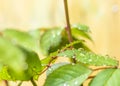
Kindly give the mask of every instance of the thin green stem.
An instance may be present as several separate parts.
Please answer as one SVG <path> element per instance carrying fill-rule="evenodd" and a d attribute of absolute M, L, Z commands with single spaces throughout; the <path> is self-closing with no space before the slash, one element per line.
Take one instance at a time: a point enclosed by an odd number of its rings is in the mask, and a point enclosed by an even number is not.
<path fill-rule="evenodd" d="M 53 57 L 50 57 L 53 59 L 51 59 L 46 67 L 39 75 L 41 75 L 45 72 L 51 67 L 51 63 L 56 59 L 57 59 L 57 56 Z"/>
<path fill-rule="evenodd" d="M 32 79 L 31 80 L 31 84 L 32 82 L 33 86 L 37 86 L 36 82 Z"/>
<path fill-rule="evenodd" d="M 69 16 L 68 8 L 68 4 L 67 0 L 64 0 L 64 5 L 66 18 L 67 27 L 65 29 L 67 33 L 69 42 L 71 43 L 73 41 L 71 31 L 70 21 Z"/>

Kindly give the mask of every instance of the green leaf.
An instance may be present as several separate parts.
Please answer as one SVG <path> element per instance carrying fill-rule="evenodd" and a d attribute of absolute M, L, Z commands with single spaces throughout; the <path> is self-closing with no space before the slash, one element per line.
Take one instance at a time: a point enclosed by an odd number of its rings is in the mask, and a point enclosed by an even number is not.
<path fill-rule="evenodd" d="M 37 80 L 40 72 L 42 71 L 42 67 L 41 62 L 38 56 L 35 52 L 28 51 L 22 48 L 22 49 L 26 56 L 26 67 L 25 65 L 26 69 L 25 67 L 26 70 L 24 71 L 24 75 L 21 77 L 25 77 L 23 76 L 28 77 L 22 80 L 31 80 L 29 79 L 33 78 Z M 19 77 L 15 77 L 19 79 L 17 80 L 20 80 Z"/>
<path fill-rule="evenodd" d="M 37 40 L 39 41 L 42 33 L 43 32 L 39 29 L 34 29 L 36 30 L 32 30 L 28 32 L 29 34 Z"/>
<path fill-rule="evenodd" d="M 56 59 L 53 60 L 51 59 L 53 59 L 53 57 L 57 56 L 57 55 L 59 51 L 56 51 L 52 53 L 51 52 L 49 56 L 41 60 L 41 65 L 42 63 L 43 68 L 47 66 L 47 64 L 48 66 L 50 62 L 52 63 L 54 63 Z M 52 60 L 52 62 L 51 61 Z"/>
<path fill-rule="evenodd" d="M 34 38 L 34 37 L 29 34 L 29 33 L 16 30 L 12 29 L 7 29 L 2 32 L 4 37 L 8 38 L 10 40 L 14 43 L 21 46 L 30 51 L 34 51 L 37 52 L 39 51 L 39 41 Z"/>
<path fill-rule="evenodd" d="M 91 32 L 88 26 L 80 24 L 74 24 L 70 26 L 73 28 L 77 28 L 82 31 L 85 32 Z"/>
<path fill-rule="evenodd" d="M 11 76 L 13 80 L 17 80 L 26 81 L 31 80 L 31 78 L 35 79 L 36 81 L 38 78 L 39 74 L 42 70 L 42 68 L 41 63 L 37 54 L 33 52 L 28 51 L 22 48 L 21 50 L 25 53 L 26 57 L 26 64 L 24 65 L 24 69 L 22 73 L 23 74 L 17 74 L 13 71 L 9 70 L 9 69 L 8 67 L 8 72 L 10 76 Z"/>
<path fill-rule="evenodd" d="M 35 79 L 37 80 L 38 78 L 39 77 L 36 78 L 36 75 L 37 77 L 42 70 L 42 66 L 39 58 L 37 54 L 33 52 L 26 52 L 27 56 L 26 63 L 27 61 L 28 66 L 28 70 L 27 70 L 30 75 Z"/>
<path fill-rule="evenodd" d="M 50 50 L 55 50 L 51 52 L 53 52 L 57 50 L 59 45 L 60 45 L 62 37 L 61 33 L 62 35 L 61 31 L 62 33 L 62 29 L 57 28 L 55 29 L 51 29 L 46 31 L 42 36 L 40 40 L 40 44 L 41 50 L 42 51 L 44 55 L 48 55 L 50 52 Z"/>
<path fill-rule="evenodd" d="M 41 60 L 42 67 L 43 66 L 47 66 L 52 59 L 54 58 L 51 58 L 57 56 L 57 55 L 59 51 L 56 51 L 52 53 L 51 52 L 49 56 Z M 54 63 L 54 60 L 53 61 Z"/>
<path fill-rule="evenodd" d="M 76 58 L 77 61 L 88 65 L 101 66 L 118 66 L 118 61 L 113 58 L 112 58 L 108 56 L 104 56 L 95 54 L 96 53 L 86 51 L 82 49 L 77 49 L 79 50 L 76 49 L 72 49 L 74 50 L 67 50 L 60 53 L 57 55 L 60 56 L 72 58 Z"/>
<path fill-rule="evenodd" d="M 81 44 L 80 43 L 85 41 L 82 40 L 76 40 L 78 41 L 74 41 L 68 44 L 65 45 L 67 46 L 65 46 L 60 50 L 66 50 L 68 48 L 77 44 Z M 78 46 L 77 48 L 79 48 Z"/>
<path fill-rule="evenodd" d="M 29 80 L 33 77 L 35 77 L 40 73 L 42 68 L 41 63 L 38 56 L 35 52 L 29 51 L 26 50 L 17 46 L 16 46 L 9 41 L 2 37 L 0 37 L 0 66 L 1 64 L 0 71 L 0 79 L 11 80 Z M 5 64 L 5 68 L 4 66 Z"/>
<path fill-rule="evenodd" d="M 45 86 L 69 86 L 67 85 L 72 86 L 80 86 L 88 77 L 91 73 L 92 71 L 86 67 L 80 64 L 76 64 L 72 65 L 73 64 L 68 64 L 63 66 L 62 66 L 58 68 L 48 75 L 48 76 L 44 85 Z"/>
<path fill-rule="evenodd" d="M 120 86 L 120 69 L 106 69 L 104 70 L 97 75 L 92 81 L 90 84 L 90 86 Z"/>
<path fill-rule="evenodd" d="M 58 63 L 51 65 L 53 66 L 50 66 L 46 72 L 47 76 L 53 72 L 55 70 L 60 67 L 64 65 L 68 64 L 70 63 L 64 62 L 60 62 L 62 63 Z"/>
<path fill-rule="evenodd" d="M 85 43 L 85 41 L 81 41 L 80 43 L 74 45 L 74 48 L 77 49 L 82 48 L 87 51 L 92 51 Z"/>
<path fill-rule="evenodd" d="M 23 72 L 24 68 L 24 64 L 26 63 L 25 60 L 26 58 L 23 52 L 17 47 L 9 41 L 2 37 L 0 37 L 0 64 L 7 65 L 12 71 L 13 69 L 13 71 L 18 73 L 19 72 Z"/>
<path fill-rule="evenodd" d="M 65 29 L 61 28 L 54 28 L 52 29 L 47 30 L 49 29 L 47 29 L 43 34 L 41 37 L 40 42 L 41 51 L 42 51 L 44 55 L 49 55 L 50 53 L 62 48 L 64 46 L 69 43 L 68 40 L 69 39 L 65 36 L 67 35 Z M 79 39 L 77 39 L 81 42 L 79 42 L 79 46 L 78 45 L 78 43 L 74 43 L 69 45 L 73 45 L 77 44 L 75 47 L 75 48 L 79 48 L 79 47 L 83 48 L 88 49 L 86 50 L 91 50 L 84 44 L 83 40 Z M 75 32 L 73 35 L 76 34 Z M 76 42 L 76 39 L 74 39 L 75 40 Z"/>
<path fill-rule="evenodd" d="M 82 48 L 88 51 L 92 51 L 87 47 L 88 46 L 83 43 L 86 41 L 82 40 L 76 40 L 68 44 L 65 45 L 67 46 L 65 46 L 61 49 L 59 50 L 63 51 L 71 47 L 72 46 L 76 49 Z"/>
<path fill-rule="evenodd" d="M 89 27 L 88 27 L 84 25 L 76 24 L 71 26 L 72 29 L 71 30 L 73 37 L 77 38 L 75 39 L 80 39 L 81 37 L 86 38 L 92 41 L 93 41 L 89 34 L 89 31 L 90 33 Z"/>
<path fill-rule="evenodd" d="M 8 70 L 7 66 L 3 66 L 1 70 L 0 71 L 0 80 L 12 80 L 12 79 L 9 73 L 8 74 Z"/>

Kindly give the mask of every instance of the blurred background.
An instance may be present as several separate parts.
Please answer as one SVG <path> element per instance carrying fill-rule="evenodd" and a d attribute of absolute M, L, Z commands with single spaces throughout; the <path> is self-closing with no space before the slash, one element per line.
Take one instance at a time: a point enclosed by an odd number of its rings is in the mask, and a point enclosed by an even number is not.
<path fill-rule="evenodd" d="M 120 62 L 120 0 L 68 0 L 69 2 L 69 8 L 70 18 L 71 24 L 77 23 L 84 24 L 90 27 L 92 33 L 91 34 L 92 37 L 94 41 L 94 43 L 92 44 L 88 42 L 89 46 L 90 44 L 91 49 L 97 53 L 104 54 L 108 54 L 112 56 L 115 56 Z M 64 11 L 63 0 L 0 0 L 0 30 L 7 28 L 14 28 L 23 30 L 27 30 L 36 29 L 42 27 L 47 27 L 60 26 L 62 25 L 63 26 L 66 24 Z M 40 77 L 39 82 L 38 81 L 39 86 L 43 86 L 42 85 L 44 79 L 44 77 Z M 28 83 L 24 83 L 23 85 L 32 86 L 32 85 Z M 17 85 L 13 85 L 11 86 L 15 86 Z"/>

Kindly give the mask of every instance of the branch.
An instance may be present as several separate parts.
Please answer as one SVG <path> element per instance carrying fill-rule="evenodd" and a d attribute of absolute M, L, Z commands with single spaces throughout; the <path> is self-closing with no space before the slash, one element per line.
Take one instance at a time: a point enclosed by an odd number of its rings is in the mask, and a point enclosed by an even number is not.
<path fill-rule="evenodd" d="M 67 0 L 64 0 L 64 5 L 66 18 L 67 27 L 65 29 L 68 37 L 69 43 L 73 42 L 73 40 L 72 36 L 70 23 L 69 16 L 68 8 L 68 4 Z M 76 63 L 76 59 L 74 58 L 73 57 L 72 62 Z M 73 48 L 73 46 L 70 46 L 70 48 Z"/>
<path fill-rule="evenodd" d="M 32 82 L 33 86 L 37 86 L 36 82 L 32 79 L 31 80 L 31 84 Z"/>
<path fill-rule="evenodd" d="M 96 71 L 104 69 L 112 68 L 116 68 L 118 67 L 114 67 L 108 66 L 109 67 L 105 66 L 107 67 L 102 67 L 94 69 L 92 70 L 95 71 Z"/>
<path fill-rule="evenodd" d="M 92 79 L 96 76 L 89 76 L 88 79 Z"/>
<path fill-rule="evenodd" d="M 41 75 L 48 70 L 48 68 L 52 67 L 50 66 L 53 61 L 54 60 L 58 57 L 56 56 L 54 57 L 50 57 L 52 58 L 45 69 L 38 75 Z"/>
<path fill-rule="evenodd" d="M 67 0 L 64 0 L 64 5 L 66 18 L 67 27 L 65 29 L 67 33 L 69 42 L 71 43 L 73 41 L 71 31 L 70 21 L 69 18 L 68 5 Z"/>

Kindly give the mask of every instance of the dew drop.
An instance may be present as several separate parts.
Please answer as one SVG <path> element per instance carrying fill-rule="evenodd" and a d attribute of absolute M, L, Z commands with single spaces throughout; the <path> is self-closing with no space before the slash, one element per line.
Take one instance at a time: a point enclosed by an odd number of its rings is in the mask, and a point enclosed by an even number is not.
<path fill-rule="evenodd" d="M 82 53 L 80 53 L 80 56 L 86 56 Z"/>
<path fill-rule="evenodd" d="M 75 65 L 75 63 L 72 63 L 72 65 Z"/>
<path fill-rule="evenodd" d="M 57 35 L 58 36 L 61 34 L 58 32 Z"/>
<path fill-rule="evenodd" d="M 79 48 L 78 51 L 85 50 L 83 48 Z"/>
<path fill-rule="evenodd" d="M 87 60 L 90 62 L 93 60 L 91 59 Z"/>
<path fill-rule="evenodd" d="M 72 58 L 76 58 L 75 54 Z"/>
<path fill-rule="evenodd" d="M 76 82 L 73 84 L 77 85 L 78 83 L 78 81 L 74 81 Z"/>
<path fill-rule="evenodd" d="M 67 84 L 65 82 L 63 86 L 70 86 Z"/>
<path fill-rule="evenodd" d="M 65 57 L 67 57 L 67 55 L 62 56 Z"/>
<path fill-rule="evenodd" d="M 55 38 L 55 35 L 53 33 L 53 38 Z"/>
<path fill-rule="evenodd" d="M 105 64 L 103 64 L 103 66 L 108 66 Z"/>
<path fill-rule="evenodd" d="M 52 71 L 52 68 L 47 69 L 50 71 Z"/>

